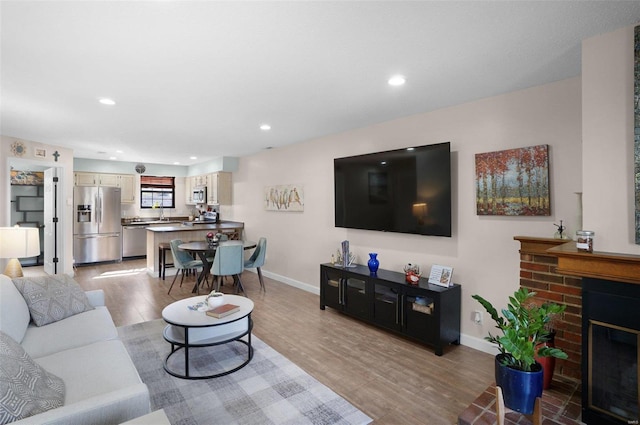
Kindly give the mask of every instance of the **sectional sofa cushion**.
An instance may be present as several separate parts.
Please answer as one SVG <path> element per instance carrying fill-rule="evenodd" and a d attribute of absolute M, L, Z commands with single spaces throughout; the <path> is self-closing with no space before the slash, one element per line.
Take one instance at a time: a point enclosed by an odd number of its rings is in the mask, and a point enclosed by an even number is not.
<path fill-rule="evenodd" d="M 0 331 L 4 332 L 10 336 L 19 343 L 22 342 L 30 320 L 30 314 L 26 302 L 9 277 L 0 273 L 0 300 L 2 303 L 0 310 Z"/>
<path fill-rule="evenodd" d="M 35 359 L 55 353 L 100 341 L 118 339 L 117 329 L 107 308 L 103 306 L 98 306 L 92 310 L 40 327 L 30 324 L 22 342 L 23 348 Z"/>
<path fill-rule="evenodd" d="M 60 378 L 53 374 L 48 372 L 31 358 L 17 342 L 4 332 L 0 332 L 0 424 L 5 424 L 41 413 L 51 409 L 63 406 L 65 395 L 65 384 Z"/>
<path fill-rule="evenodd" d="M 30 311 L 32 321 L 39 327 L 93 309 L 85 293 L 76 281 L 65 274 L 44 276 L 26 277 L 13 279 L 14 284 L 24 298 Z"/>

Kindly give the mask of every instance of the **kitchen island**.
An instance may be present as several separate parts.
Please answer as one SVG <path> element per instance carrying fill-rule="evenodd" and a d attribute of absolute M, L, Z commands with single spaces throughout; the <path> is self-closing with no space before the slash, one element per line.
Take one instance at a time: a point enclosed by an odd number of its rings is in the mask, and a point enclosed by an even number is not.
<path fill-rule="evenodd" d="M 158 245 L 164 242 L 168 243 L 174 239 L 180 239 L 185 242 L 205 240 L 207 232 L 226 234 L 230 240 L 241 240 L 243 235 L 244 223 L 240 222 L 228 221 L 223 220 L 217 223 L 192 225 L 183 224 L 179 225 L 175 224 L 171 225 L 148 227 L 146 232 L 147 242 L 147 273 L 152 276 L 158 276 L 158 267 L 159 261 Z M 171 254 L 167 252 L 167 263 L 173 262 Z M 168 269 L 167 274 L 171 275 L 175 274 L 175 269 Z"/>

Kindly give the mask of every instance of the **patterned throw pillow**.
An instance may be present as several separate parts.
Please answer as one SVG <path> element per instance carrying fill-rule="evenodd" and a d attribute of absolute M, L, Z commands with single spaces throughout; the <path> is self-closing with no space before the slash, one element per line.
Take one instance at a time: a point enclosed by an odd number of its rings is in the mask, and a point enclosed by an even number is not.
<path fill-rule="evenodd" d="M 26 277 L 13 279 L 13 283 L 23 296 L 28 306 L 33 322 L 39 327 L 95 308 L 89 302 L 87 296 L 77 282 L 66 274 L 44 276 Z"/>
<path fill-rule="evenodd" d="M 65 390 L 64 382 L 58 377 L 46 371 L 31 358 L 18 343 L 6 334 L 0 331 L 0 424 L 5 424 L 59 407 L 64 404 Z"/>

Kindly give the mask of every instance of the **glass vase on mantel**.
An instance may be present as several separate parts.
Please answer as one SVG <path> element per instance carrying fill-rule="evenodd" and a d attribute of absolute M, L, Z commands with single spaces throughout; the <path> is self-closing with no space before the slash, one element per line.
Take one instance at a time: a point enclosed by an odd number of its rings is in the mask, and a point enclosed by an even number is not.
<path fill-rule="evenodd" d="M 377 258 L 377 253 L 369 253 L 370 259 L 369 259 L 367 264 L 371 274 L 376 274 L 379 266 L 379 261 Z"/>

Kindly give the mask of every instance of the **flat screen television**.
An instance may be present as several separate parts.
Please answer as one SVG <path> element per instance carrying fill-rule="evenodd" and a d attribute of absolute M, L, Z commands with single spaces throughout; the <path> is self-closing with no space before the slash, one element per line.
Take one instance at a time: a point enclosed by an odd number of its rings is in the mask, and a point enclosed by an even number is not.
<path fill-rule="evenodd" d="M 451 167 L 450 142 L 441 143 L 348 157 L 334 159 L 335 211 L 335 227 L 451 237 Z"/>

